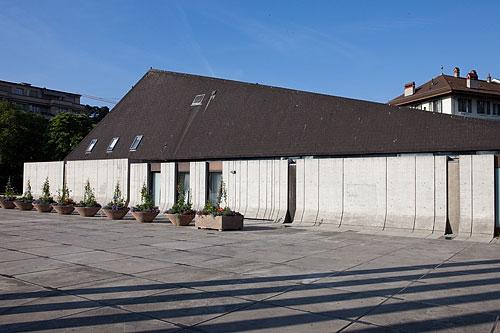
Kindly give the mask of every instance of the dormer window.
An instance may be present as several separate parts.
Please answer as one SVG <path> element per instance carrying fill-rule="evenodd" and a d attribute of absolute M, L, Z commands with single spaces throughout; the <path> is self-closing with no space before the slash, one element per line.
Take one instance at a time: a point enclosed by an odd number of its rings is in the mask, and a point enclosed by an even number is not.
<path fill-rule="evenodd" d="M 130 145 L 130 150 L 133 151 L 135 151 L 140 143 L 143 137 L 142 135 L 138 135 L 140 136 L 136 136 L 131 146 Z"/>
<path fill-rule="evenodd" d="M 202 104 L 205 94 L 199 94 L 201 95 L 196 95 L 191 105 L 192 106 L 197 106 L 202 105 Z"/>
<path fill-rule="evenodd" d="M 107 152 L 112 152 L 116 145 L 119 139 L 119 137 L 114 137 L 116 138 L 113 138 L 111 142 L 107 148 Z"/>
<path fill-rule="evenodd" d="M 96 144 L 98 140 L 96 139 L 92 139 L 85 152 L 87 153 L 91 153 L 91 152 Z"/>

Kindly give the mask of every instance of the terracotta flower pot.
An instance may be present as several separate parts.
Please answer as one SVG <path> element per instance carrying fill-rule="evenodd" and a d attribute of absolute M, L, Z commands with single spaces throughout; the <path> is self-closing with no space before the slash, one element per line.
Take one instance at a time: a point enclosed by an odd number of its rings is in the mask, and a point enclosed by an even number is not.
<path fill-rule="evenodd" d="M 151 212 L 133 211 L 132 214 L 137 221 L 142 223 L 145 222 L 150 222 L 154 220 L 159 213 L 160 212 Z"/>
<path fill-rule="evenodd" d="M 85 217 L 92 217 L 96 215 L 97 213 L 101 208 L 102 207 L 75 207 L 75 208 L 80 215 L 80 216 Z"/>
<path fill-rule="evenodd" d="M 38 212 L 42 213 L 46 213 L 51 212 L 53 208 L 52 205 L 48 204 L 49 203 L 37 204 L 33 204 L 33 205 Z"/>
<path fill-rule="evenodd" d="M 117 210 L 107 209 L 102 209 L 102 210 L 108 218 L 108 219 L 117 220 L 123 219 L 124 216 L 128 213 L 129 209 L 130 208 L 124 208 L 122 209 Z"/>
<path fill-rule="evenodd" d="M 17 208 L 21 210 L 32 210 L 33 208 L 33 204 L 30 202 L 25 202 L 15 201 L 14 203 Z"/>
<path fill-rule="evenodd" d="M 67 215 L 71 214 L 74 210 L 75 209 L 74 205 L 64 205 L 60 206 L 58 205 L 54 205 L 53 207 L 59 215 Z"/>
<path fill-rule="evenodd" d="M 178 226 L 185 226 L 189 225 L 194 218 L 195 218 L 195 214 L 187 215 L 170 214 L 166 214 L 167 217 L 173 225 Z"/>
<path fill-rule="evenodd" d="M 0 201 L 0 206 L 5 209 L 14 209 L 15 207 L 14 201 Z"/>
<path fill-rule="evenodd" d="M 197 215 L 195 221 L 195 226 L 199 229 L 203 228 L 206 229 L 215 229 L 220 231 L 227 230 L 237 230 L 243 228 L 243 222 L 244 216 L 240 215 L 230 216 L 223 216 L 201 215 Z"/>

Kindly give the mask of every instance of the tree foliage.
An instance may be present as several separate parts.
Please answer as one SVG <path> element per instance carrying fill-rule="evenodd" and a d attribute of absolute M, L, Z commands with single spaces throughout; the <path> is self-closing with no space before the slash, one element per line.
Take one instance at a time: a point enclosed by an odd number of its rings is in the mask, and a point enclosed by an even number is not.
<path fill-rule="evenodd" d="M 22 181 L 23 162 L 42 161 L 46 159 L 46 155 L 44 143 L 44 137 L 47 127 L 47 123 L 42 116 L 32 113 L 24 111 L 18 104 L 4 102 L 0 104 L 0 168 L 2 171 L 0 174 L 0 184 L 6 184 L 9 174 L 12 178 L 12 183 L 14 187 L 19 189 Z"/>
<path fill-rule="evenodd" d="M 84 115 L 68 113 L 61 113 L 49 120 L 49 127 L 47 133 L 48 152 L 53 160 L 61 160 L 78 145 L 78 144 L 90 131 L 93 127 L 93 122 L 88 116 Z"/>
<path fill-rule="evenodd" d="M 41 116 L 27 111 L 17 104 L 6 102 L 0 102 L 0 191 L 1 193 L 10 175 L 13 187 L 20 193 L 22 189 L 22 183 L 23 163 L 53 160 L 62 160 L 90 131 L 110 110 L 106 107 L 100 107 L 86 106 L 86 114 L 80 115 L 69 113 L 61 113 L 48 121 Z"/>
<path fill-rule="evenodd" d="M 101 107 L 95 106 L 85 105 L 85 111 L 87 116 L 91 119 L 94 124 L 96 124 L 102 120 L 109 112 L 109 108 L 106 106 Z"/>

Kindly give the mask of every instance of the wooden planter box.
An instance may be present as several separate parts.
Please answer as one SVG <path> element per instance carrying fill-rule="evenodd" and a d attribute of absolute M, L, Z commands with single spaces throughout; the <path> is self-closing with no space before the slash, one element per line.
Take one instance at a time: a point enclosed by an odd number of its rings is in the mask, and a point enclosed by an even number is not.
<path fill-rule="evenodd" d="M 75 207 L 75 208 L 80 215 L 80 216 L 85 217 L 94 217 L 101 208 L 102 207 Z"/>
<path fill-rule="evenodd" d="M 15 207 L 14 201 L 0 201 L 0 206 L 5 209 L 14 209 Z"/>
<path fill-rule="evenodd" d="M 15 201 L 14 203 L 17 208 L 21 210 L 32 210 L 33 208 L 33 204 L 30 202 L 23 202 Z"/>
<path fill-rule="evenodd" d="M 185 226 L 189 225 L 194 218 L 195 218 L 195 214 L 187 215 L 167 214 L 166 215 L 167 217 L 173 225 L 178 226 Z"/>
<path fill-rule="evenodd" d="M 107 209 L 102 209 L 102 210 L 108 218 L 109 219 L 116 220 L 120 220 L 128 213 L 129 209 L 130 208 L 126 208 L 117 210 Z"/>
<path fill-rule="evenodd" d="M 74 210 L 75 209 L 74 205 L 65 205 L 61 206 L 57 205 L 54 205 L 53 207 L 59 215 L 67 215 L 71 214 Z"/>
<path fill-rule="evenodd" d="M 51 212 L 53 208 L 52 205 L 46 203 L 40 204 L 35 204 L 37 203 L 33 204 L 33 205 L 38 212 L 42 213 L 46 213 Z"/>
<path fill-rule="evenodd" d="M 142 223 L 146 222 L 150 222 L 154 220 L 159 213 L 160 212 L 146 212 L 134 211 L 136 212 L 131 212 L 134 217 L 137 221 Z"/>
<path fill-rule="evenodd" d="M 223 216 L 201 215 L 197 215 L 195 221 L 195 226 L 199 229 L 203 228 L 204 229 L 215 229 L 220 231 L 227 230 L 238 230 L 243 228 L 243 222 L 244 216 L 240 215 L 230 216 Z"/>

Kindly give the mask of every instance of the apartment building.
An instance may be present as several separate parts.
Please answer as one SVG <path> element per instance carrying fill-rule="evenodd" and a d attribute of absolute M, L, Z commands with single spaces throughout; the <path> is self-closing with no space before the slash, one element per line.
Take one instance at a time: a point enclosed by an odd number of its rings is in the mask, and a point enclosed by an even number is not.
<path fill-rule="evenodd" d="M 80 104 L 80 99 L 81 95 L 77 94 L 33 86 L 28 83 L 17 83 L 0 80 L 0 101 L 5 101 L 15 103 L 20 105 L 26 110 L 44 116 L 44 118 L 49 119 L 61 112 L 84 113 L 84 106 Z"/>
<path fill-rule="evenodd" d="M 459 68 L 455 67 L 453 76 L 442 74 L 417 87 L 415 85 L 415 81 L 405 84 L 403 94 L 389 101 L 388 104 L 398 106 L 406 106 L 412 108 L 428 111 L 489 120 L 500 120 L 500 79 L 492 79 L 490 73 L 485 80 L 480 80 L 477 73 L 474 69 L 465 77 L 461 77 Z"/>

